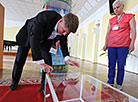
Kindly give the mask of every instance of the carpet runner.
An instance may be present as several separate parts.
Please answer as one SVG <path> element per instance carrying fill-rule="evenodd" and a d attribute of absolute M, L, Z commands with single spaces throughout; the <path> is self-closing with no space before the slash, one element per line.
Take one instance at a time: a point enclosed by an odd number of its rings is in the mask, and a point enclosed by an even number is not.
<path fill-rule="evenodd" d="M 34 78 L 32 79 L 28 78 L 25 78 L 21 79 L 19 84 L 16 90 L 12 91 L 9 90 L 9 85 L 11 84 L 11 80 L 0 80 L 0 102 L 45 102 L 43 94 L 40 91 L 40 86 L 41 88 L 40 82 L 41 82 L 40 78 Z M 46 102 L 52 102 L 51 97 L 47 98 L 50 99 Z M 50 90 L 47 90 L 47 92 L 50 92 Z M 49 89 L 48 87 L 47 89 Z"/>

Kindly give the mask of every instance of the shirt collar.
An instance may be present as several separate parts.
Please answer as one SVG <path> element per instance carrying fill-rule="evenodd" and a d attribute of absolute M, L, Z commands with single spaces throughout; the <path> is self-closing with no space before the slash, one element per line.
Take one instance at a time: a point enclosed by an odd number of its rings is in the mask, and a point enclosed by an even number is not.
<path fill-rule="evenodd" d="M 56 35 L 61 35 L 61 34 L 57 32 L 57 26 L 59 21 L 58 21 L 55 26 L 54 29 L 54 30 L 56 33 Z"/>
<path fill-rule="evenodd" d="M 54 29 L 57 33 L 57 28 L 58 22 L 57 22 L 54 28 Z"/>

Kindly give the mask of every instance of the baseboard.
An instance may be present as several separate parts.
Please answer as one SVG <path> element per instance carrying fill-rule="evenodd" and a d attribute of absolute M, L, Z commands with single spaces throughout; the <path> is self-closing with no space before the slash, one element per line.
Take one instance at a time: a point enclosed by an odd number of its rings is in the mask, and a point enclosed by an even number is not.
<path fill-rule="evenodd" d="M 126 70 L 126 72 L 138 75 L 138 73 L 129 71 Z"/>
<path fill-rule="evenodd" d="M 84 59 L 80 59 L 81 58 L 70 56 L 73 58 L 82 60 L 83 61 L 89 62 L 93 64 L 97 64 L 102 65 L 108 67 L 108 65 L 96 62 L 94 62 Z M 131 73 L 138 75 L 138 73 L 129 71 L 127 70 L 125 70 L 126 72 Z"/>
<path fill-rule="evenodd" d="M 108 66 L 108 65 L 96 62 L 93 62 L 89 60 L 83 59 L 77 58 L 79 57 L 69 56 L 76 59 L 79 59 L 83 61 L 89 62 L 93 64 L 99 64 L 104 66 Z"/>
<path fill-rule="evenodd" d="M 3 52 L 3 55 L 7 55 L 16 56 L 16 52 Z M 32 54 L 30 53 L 28 53 L 28 56 L 32 56 Z"/>

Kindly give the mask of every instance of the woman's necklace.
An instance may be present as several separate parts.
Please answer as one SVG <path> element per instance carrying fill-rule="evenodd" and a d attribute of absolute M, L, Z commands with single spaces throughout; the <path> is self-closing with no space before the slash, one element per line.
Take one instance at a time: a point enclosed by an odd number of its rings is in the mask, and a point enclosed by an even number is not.
<path fill-rule="evenodd" d="M 117 16 L 117 20 L 116 24 L 118 24 L 118 23 L 121 19 L 122 15 L 123 17 L 124 12 L 119 16 Z"/>

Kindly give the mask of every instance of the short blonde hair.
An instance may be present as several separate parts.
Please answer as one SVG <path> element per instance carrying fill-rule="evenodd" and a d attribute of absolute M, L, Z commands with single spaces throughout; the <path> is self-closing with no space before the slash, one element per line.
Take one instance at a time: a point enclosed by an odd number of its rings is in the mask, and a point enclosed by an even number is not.
<path fill-rule="evenodd" d="M 115 0 L 112 5 L 113 6 L 117 3 L 119 2 L 121 5 L 125 5 L 124 4 L 123 0 Z"/>

